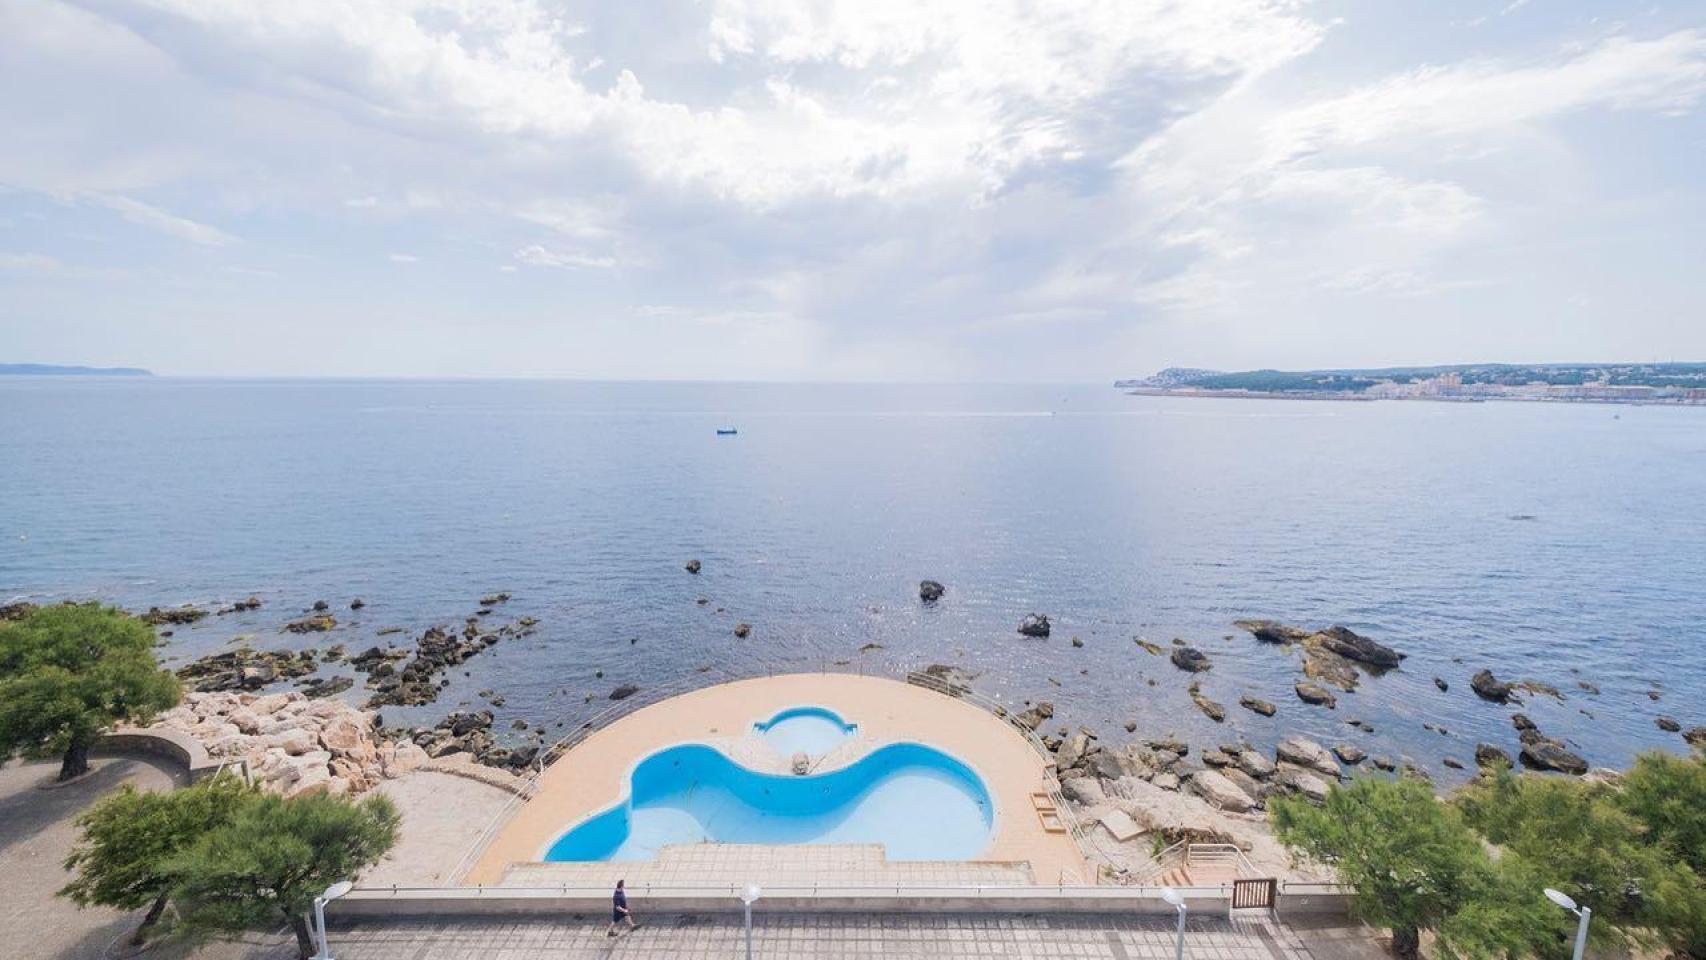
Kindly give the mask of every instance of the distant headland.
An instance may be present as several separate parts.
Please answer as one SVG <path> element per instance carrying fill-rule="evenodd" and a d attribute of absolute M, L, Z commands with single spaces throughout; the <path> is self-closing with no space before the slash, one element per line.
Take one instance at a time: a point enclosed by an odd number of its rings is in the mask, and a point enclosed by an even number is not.
<path fill-rule="evenodd" d="M 153 377 L 152 372 L 146 369 L 127 367 L 115 367 L 105 368 L 71 365 L 62 365 L 23 363 L 0 363 L 0 376 L 90 376 L 113 377 Z"/>
<path fill-rule="evenodd" d="M 1344 400 L 1409 399 L 1469 402 L 1500 400 L 1706 405 L 1706 363 L 1586 363 L 1578 364 L 1467 364 L 1442 366 L 1292 371 L 1264 370 L 1233 372 L 1171 367 L 1147 378 L 1115 381 L 1115 386 L 1137 395 L 1282 398 Z"/>

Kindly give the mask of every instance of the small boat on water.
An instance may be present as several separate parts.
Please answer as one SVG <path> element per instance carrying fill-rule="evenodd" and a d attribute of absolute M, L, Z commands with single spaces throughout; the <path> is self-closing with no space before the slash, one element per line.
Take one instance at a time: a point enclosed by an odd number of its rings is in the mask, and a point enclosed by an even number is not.
<path fill-rule="evenodd" d="M 718 436 L 730 436 L 737 435 L 738 432 L 736 428 L 728 427 L 730 428 L 719 428 L 715 431 Z"/>

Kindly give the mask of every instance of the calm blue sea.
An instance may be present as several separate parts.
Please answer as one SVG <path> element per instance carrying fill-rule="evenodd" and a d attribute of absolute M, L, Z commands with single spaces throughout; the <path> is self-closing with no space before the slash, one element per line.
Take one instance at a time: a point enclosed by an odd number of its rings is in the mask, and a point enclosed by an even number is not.
<path fill-rule="evenodd" d="M 1509 709 L 1477 701 L 1467 683 L 1476 668 L 1557 685 L 1565 701 L 1536 697 L 1522 709 L 1597 764 L 1621 765 L 1642 748 L 1686 749 L 1654 717 L 1706 724 L 1706 411 L 1652 407 L 1206 400 L 1131 397 L 1106 387 L 15 379 L 0 382 L 0 600 L 97 597 L 130 607 L 263 597 L 260 613 L 208 619 L 175 635 L 168 656 L 201 655 L 248 633 L 264 648 L 328 643 L 279 633 L 280 624 L 323 597 L 346 624 L 332 637 L 358 651 L 383 627 L 460 621 L 486 591 L 512 591 L 505 615 L 540 617 L 539 633 L 475 658 L 436 705 L 398 719 L 432 719 L 489 687 L 505 696 L 499 719 L 572 724 L 618 683 L 661 684 L 712 663 L 743 671 L 862 659 L 876 671 L 947 661 L 983 672 L 980 687 L 1009 699 L 1053 698 L 1060 723 L 1089 725 L 1114 740 L 1135 720 L 1140 736 L 1175 731 L 1207 744 L 1241 735 L 1266 744 L 1293 730 L 1420 760 L 1445 781 L 1444 755 L 1469 763 L 1478 739 L 1515 749 Z M 1318 626 L 1342 622 L 1410 654 L 1403 668 L 1342 697 L 1336 712 L 1303 706 L 1291 694 L 1296 658 L 1233 629 L 1232 620 L 1253 615 Z M 1203 692 L 1228 705 L 1228 723 L 1216 727 L 1190 705 L 1186 676 L 1135 645 L 1186 637 L 1214 658 Z M 1053 639 L 1026 640 L 1013 627 L 1033 609 L 1054 618 Z M 916 582 L 927 576 L 949 585 L 935 608 L 919 605 Z M 1269 720 L 1235 706 L 1245 692 L 1281 705 Z M 1373 736 L 1344 725 L 1352 716 L 1373 722 Z"/>

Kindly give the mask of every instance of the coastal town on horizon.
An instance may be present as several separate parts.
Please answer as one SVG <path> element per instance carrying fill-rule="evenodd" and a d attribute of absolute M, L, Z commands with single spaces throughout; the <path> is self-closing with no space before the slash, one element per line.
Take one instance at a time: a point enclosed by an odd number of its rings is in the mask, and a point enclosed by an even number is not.
<path fill-rule="evenodd" d="M 1667 362 L 1661 363 L 1469 364 L 1435 366 L 1285 371 L 1271 369 L 1231 372 L 1192 368 L 1167 368 L 1147 378 L 1118 380 L 1114 386 L 1131 394 L 1223 398 L 1274 398 L 1361 401 L 1386 399 L 1479 402 L 1490 400 L 1635 404 L 1706 405 L 1706 362 Z"/>

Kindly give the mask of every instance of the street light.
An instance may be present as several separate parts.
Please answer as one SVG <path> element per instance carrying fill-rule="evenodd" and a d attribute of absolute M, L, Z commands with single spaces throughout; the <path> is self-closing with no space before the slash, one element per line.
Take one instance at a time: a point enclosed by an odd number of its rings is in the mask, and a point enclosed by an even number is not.
<path fill-rule="evenodd" d="M 341 881 L 330 886 L 318 897 L 314 901 L 315 930 L 318 942 L 318 952 L 313 960 L 333 960 L 327 940 L 324 905 L 349 893 L 354 888 L 350 881 Z"/>
<path fill-rule="evenodd" d="M 752 938 L 752 904 L 761 897 L 761 889 L 756 883 L 750 883 L 741 891 L 740 898 L 744 906 L 746 946 L 746 960 L 752 960 L 753 955 Z"/>
<path fill-rule="evenodd" d="M 1570 897 L 1562 892 L 1551 888 L 1545 888 L 1544 895 L 1555 904 L 1579 917 L 1578 930 L 1572 960 L 1582 960 L 1584 954 L 1591 914 L 1591 909 L 1585 906 L 1578 907 L 1577 903 Z"/>
<path fill-rule="evenodd" d="M 1164 901 L 1176 908 L 1178 917 L 1176 947 L 1176 960 L 1183 960 L 1184 954 L 1184 935 L 1187 907 L 1184 898 L 1172 887 L 1164 887 L 1161 891 L 1161 896 Z"/>

